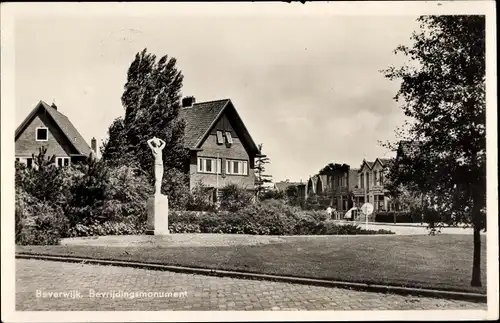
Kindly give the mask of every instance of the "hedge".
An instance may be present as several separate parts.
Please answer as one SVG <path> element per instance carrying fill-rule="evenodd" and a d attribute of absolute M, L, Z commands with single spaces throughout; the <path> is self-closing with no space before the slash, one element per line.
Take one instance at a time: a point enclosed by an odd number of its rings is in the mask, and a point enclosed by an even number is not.
<path fill-rule="evenodd" d="M 390 223 L 422 223 L 422 215 L 415 212 L 397 211 L 389 211 L 387 212 L 377 212 L 375 215 L 375 222 Z"/>

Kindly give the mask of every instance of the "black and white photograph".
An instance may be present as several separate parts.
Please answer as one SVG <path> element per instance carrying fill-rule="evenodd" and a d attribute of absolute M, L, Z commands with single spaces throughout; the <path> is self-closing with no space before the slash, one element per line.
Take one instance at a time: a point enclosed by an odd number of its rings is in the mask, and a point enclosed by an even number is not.
<path fill-rule="evenodd" d="M 498 204 L 496 41 L 495 3 L 491 1 L 291 1 L 287 2 L 55 3 L 1 3 L 1 32 L 2 322 L 74 322 L 308 320 L 401 320 L 498 319 Z"/>

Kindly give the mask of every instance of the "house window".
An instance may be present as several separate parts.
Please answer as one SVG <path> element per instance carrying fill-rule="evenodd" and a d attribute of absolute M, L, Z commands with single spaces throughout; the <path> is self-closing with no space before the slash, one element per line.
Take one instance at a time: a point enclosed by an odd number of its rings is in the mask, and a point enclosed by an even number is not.
<path fill-rule="evenodd" d="M 365 185 L 364 181 L 365 183 L 364 178 L 364 174 L 360 174 L 360 188 L 364 188 L 365 187 L 364 183 Z"/>
<path fill-rule="evenodd" d="M 230 146 L 233 142 L 232 135 L 231 137 L 231 132 L 227 131 L 225 133 L 226 141 Z"/>
<path fill-rule="evenodd" d="M 223 132 L 219 130 L 217 132 L 217 144 L 221 145 L 222 144 L 224 143 L 223 134 Z"/>
<path fill-rule="evenodd" d="M 36 141 L 47 141 L 48 139 L 48 129 L 45 127 L 39 127 L 37 128 L 36 129 Z"/>
<path fill-rule="evenodd" d="M 370 189 L 370 173 L 366 173 L 367 187 L 367 189 Z"/>
<path fill-rule="evenodd" d="M 70 157 L 56 157 L 56 165 L 59 167 L 65 166 L 69 166 L 70 162 Z"/>
<path fill-rule="evenodd" d="M 220 159 L 212 158 L 199 157 L 198 160 L 198 172 L 203 173 L 207 173 L 220 174 L 221 172 L 221 161 Z"/>
<path fill-rule="evenodd" d="M 226 173 L 232 175 L 247 175 L 248 173 L 248 165 L 247 161 L 227 160 L 226 161 Z"/>
<path fill-rule="evenodd" d="M 30 168 L 33 167 L 33 158 L 27 158 L 26 161 L 26 166 Z"/>

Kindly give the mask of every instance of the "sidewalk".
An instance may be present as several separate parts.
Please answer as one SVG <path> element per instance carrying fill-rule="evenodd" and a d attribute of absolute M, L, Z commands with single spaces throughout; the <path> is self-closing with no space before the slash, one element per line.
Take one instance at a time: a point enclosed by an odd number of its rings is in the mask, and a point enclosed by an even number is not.
<path fill-rule="evenodd" d="M 429 234 L 429 230 L 427 229 L 428 223 L 390 223 L 372 222 L 368 222 L 368 230 L 376 230 L 383 229 L 392 231 L 399 235 L 412 235 Z M 473 230 L 471 227 L 467 228 L 461 227 L 462 226 L 453 227 L 445 225 L 441 230 L 441 234 L 464 234 L 466 235 L 473 234 Z M 331 220 L 338 224 L 345 225 L 352 224 L 360 226 L 362 228 L 366 228 L 366 222 L 362 221 Z M 485 235 L 487 232 L 481 232 L 481 235 Z"/>

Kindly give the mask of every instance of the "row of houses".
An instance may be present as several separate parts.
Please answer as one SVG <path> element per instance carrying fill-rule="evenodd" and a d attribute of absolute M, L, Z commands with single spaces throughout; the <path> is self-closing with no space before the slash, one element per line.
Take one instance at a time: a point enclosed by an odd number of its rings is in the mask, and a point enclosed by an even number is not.
<path fill-rule="evenodd" d="M 186 121 L 185 136 L 185 147 L 189 152 L 185 165 L 185 170 L 189 177 L 189 186 L 191 190 L 199 181 L 213 190 L 212 199 L 216 199 L 220 188 L 228 184 L 236 184 L 250 191 L 254 190 L 255 177 L 254 168 L 256 158 L 263 157 L 231 100 L 226 99 L 197 103 L 194 97 L 187 97 L 182 99 L 182 107 L 180 111 L 180 117 Z M 17 161 L 31 167 L 33 163 L 33 155 L 37 155 L 39 150 L 43 145 L 47 150 L 47 155 L 56 157 L 55 164 L 62 167 L 84 160 L 91 155 L 97 156 L 97 143 L 93 137 L 90 146 L 67 116 L 62 113 L 55 104 L 50 105 L 44 102 L 40 101 L 17 128 L 15 132 L 15 157 Z"/>
<path fill-rule="evenodd" d="M 274 188 L 278 191 L 286 192 L 290 186 L 296 187 L 298 194 L 300 200 L 305 201 L 309 198 L 321 196 L 326 199 L 327 204 L 338 211 L 345 212 L 349 210 L 352 206 L 360 206 L 366 202 L 371 203 L 376 211 L 387 210 L 392 210 L 397 207 L 391 200 L 388 195 L 388 191 L 384 186 L 384 181 L 389 165 L 390 159 L 381 158 L 377 158 L 373 161 L 363 160 L 359 168 L 352 168 L 347 164 L 340 165 L 328 171 L 325 171 L 310 177 L 306 182 L 293 182 L 287 181 L 275 183 Z"/>

